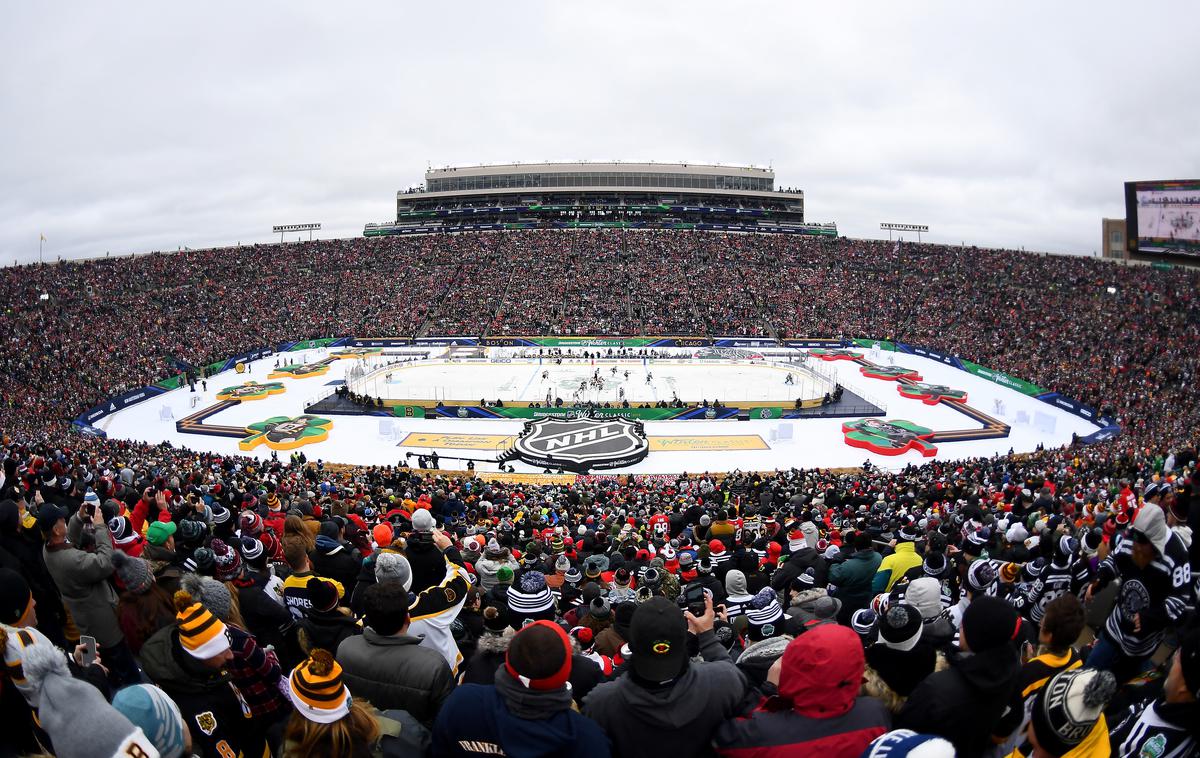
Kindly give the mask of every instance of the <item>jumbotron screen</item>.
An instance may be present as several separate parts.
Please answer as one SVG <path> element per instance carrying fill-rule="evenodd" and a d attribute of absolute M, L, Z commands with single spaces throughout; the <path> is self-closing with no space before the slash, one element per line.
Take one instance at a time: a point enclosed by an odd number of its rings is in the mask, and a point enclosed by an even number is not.
<path fill-rule="evenodd" d="M 1136 237 L 1138 252 L 1157 254 L 1183 254 L 1200 256 L 1200 180 L 1147 181 L 1126 183 L 1127 228 L 1129 236 Z"/>

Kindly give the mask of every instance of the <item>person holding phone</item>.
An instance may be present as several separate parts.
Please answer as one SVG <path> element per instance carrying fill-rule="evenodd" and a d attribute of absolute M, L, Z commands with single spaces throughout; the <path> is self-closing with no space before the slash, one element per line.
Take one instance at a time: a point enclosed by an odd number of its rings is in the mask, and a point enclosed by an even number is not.
<path fill-rule="evenodd" d="M 112 682 L 117 687 L 140 681 L 140 670 L 126 644 L 116 615 L 117 595 L 109 579 L 114 572 L 112 539 L 101 509 L 94 506 L 88 513 L 88 505 L 82 505 L 77 516 L 83 523 L 91 525 L 95 536 L 95 553 L 81 550 L 69 541 L 67 536 L 66 511 L 48 502 L 39 510 L 38 523 L 45 540 L 43 555 L 47 569 L 59 589 L 64 603 L 81 634 L 96 639 L 101 655 L 109 669 Z"/>

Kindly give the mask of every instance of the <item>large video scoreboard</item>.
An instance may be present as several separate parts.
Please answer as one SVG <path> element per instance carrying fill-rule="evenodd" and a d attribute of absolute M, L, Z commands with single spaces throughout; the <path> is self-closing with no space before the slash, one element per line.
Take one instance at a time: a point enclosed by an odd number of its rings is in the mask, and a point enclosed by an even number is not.
<path fill-rule="evenodd" d="M 1200 256 L 1200 180 L 1131 181 L 1125 184 L 1127 237 L 1136 247 L 1135 252 L 1144 254 L 1183 255 Z"/>

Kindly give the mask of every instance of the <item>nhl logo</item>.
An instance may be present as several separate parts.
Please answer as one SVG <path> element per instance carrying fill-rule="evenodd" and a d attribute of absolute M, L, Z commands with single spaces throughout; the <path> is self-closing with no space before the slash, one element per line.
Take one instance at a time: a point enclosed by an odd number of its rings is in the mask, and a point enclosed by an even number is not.
<path fill-rule="evenodd" d="M 561 468 L 582 473 L 592 469 L 610 469 L 633 465 L 645 458 L 650 450 L 642 422 L 620 417 L 562 419 L 546 417 L 526 423 L 524 431 L 517 438 L 512 449 L 507 455 L 507 459 L 517 458 L 532 465 L 544 468 Z"/>

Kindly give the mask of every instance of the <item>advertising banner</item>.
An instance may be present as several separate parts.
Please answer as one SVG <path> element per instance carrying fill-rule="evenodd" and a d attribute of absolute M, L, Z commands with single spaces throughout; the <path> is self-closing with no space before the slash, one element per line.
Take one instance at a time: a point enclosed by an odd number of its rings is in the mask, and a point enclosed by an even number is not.
<path fill-rule="evenodd" d="M 148 386 L 129 391 L 114 397 L 90 409 L 74 419 L 77 426 L 92 426 L 107 416 L 118 411 L 156 396 L 163 394 L 166 390 L 156 386 Z"/>
<path fill-rule="evenodd" d="M 356 346 L 365 347 L 393 347 L 408 346 L 414 343 L 411 338 L 403 337 L 401 338 L 354 338 L 352 343 Z"/>
<path fill-rule="evenodd" d="M 963 369 L 968 372 L 1033 397 L 1046 393 L 1046 390 L 1024 380 L 1009 375 L 1003 372 L 988 368 L 964 359 L 959 359 Z"/>

